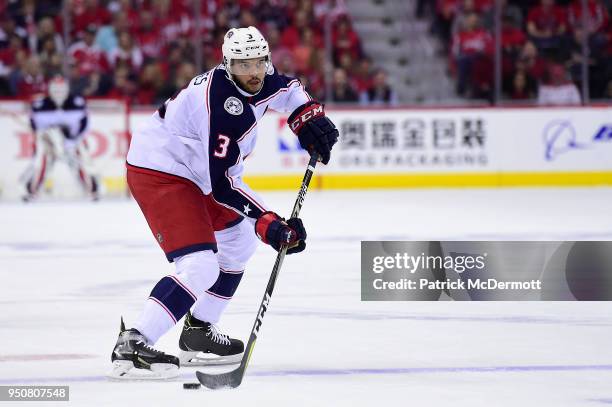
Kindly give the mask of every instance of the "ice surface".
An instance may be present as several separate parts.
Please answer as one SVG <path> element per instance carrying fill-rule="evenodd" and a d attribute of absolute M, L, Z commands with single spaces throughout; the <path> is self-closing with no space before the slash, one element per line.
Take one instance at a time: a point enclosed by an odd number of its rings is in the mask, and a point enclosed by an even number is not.
<path fill-rule="evenodd" d="M 40 203 L 28 205 L 0 204 L 0 384 L 69 384 L 71 402 L 56 405 L 93 406 L 139 405 L 248 406 L 366 406 L 387 404 L 425 406 L 592 406 L 612 404 L 612 303 L 579 302 L 360 302 L 360 239 L 466 239 L 535 240 L 612 239 L 612 189 L 584 189 L 475 189 L 350 192 L 309 192 L 302 213 L 309 235 L 307 252 L 286 258 L 243 385 L 236 390 L 183 390 L 182 381 L 195 381 L 194 368 L 184 368 L 179 382 L 112 383 L 103 376 L 110 368 L 110 354 L 118 332 L 120 314 L 132 322 L 155 282 L 171 270 L 136 205 L 132 201 Z M 221 324 L 223 330 L 246 340 L 276 255 L 273 250 L 262 245 L 253 258 Z M 268 193 L 263 195 L 271 208 L 288 215 L 296 193 Z M 165 352 L 177 353 L 178 326 L 157 344 Z"/>

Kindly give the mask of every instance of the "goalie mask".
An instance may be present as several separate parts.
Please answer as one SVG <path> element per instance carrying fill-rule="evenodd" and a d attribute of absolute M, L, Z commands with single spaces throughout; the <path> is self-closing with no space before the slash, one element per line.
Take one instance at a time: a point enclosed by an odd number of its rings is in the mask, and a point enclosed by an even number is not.
<path fill-rule="evenodd" d="M 66 80 L 62 76 L 57 76 L 50 81 L 48 85 L 48 92 L 49 96 L 58 107 L 61 107 L 69 96 L 69 86 Z"/>
<path fill-rule="evenodd" d="M 251 75 L 272 74 L 272 68 L 269 46 L 267 42 L 261 33 L 257 28 L 251 26 L 247 28 L 233 28 L 228 31 L 225 36 L 222 48 L 223 58 L 223 64 L 230 79 L 236 84 L 234 75 L 246 76 Z"/>

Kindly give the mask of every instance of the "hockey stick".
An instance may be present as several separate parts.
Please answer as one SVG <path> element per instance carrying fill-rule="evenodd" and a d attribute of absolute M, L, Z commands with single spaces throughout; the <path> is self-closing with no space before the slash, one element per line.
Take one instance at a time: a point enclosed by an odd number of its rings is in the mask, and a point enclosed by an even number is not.
<path fill-rule="evenodd" d="M 215 389 L 225 387 L 236 388 L 241 384 L 253 350 L 265 313 L 268 309 L 273 290 L 287 250 L 286 246 L 279 251 L 261 303 L 247 344 L 239 367 L 232 371 L 220 374 L 209 374 L 199 371 L 195 372 L 199 382 L 209 389 Z M 302 206 L 319 156 L 315 153 L 311 157 L 303 179 L 302 184 L 291 214 L 291 218 L 298 217 L 300 211 Z"/>

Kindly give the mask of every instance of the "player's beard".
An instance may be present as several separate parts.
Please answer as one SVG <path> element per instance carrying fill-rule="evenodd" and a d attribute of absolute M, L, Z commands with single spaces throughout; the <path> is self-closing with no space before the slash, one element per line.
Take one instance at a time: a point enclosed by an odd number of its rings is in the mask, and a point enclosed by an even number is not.
<path fill-rule="evenodd" d="M 251 77 L 247 82 L 247 88 L 250 94 L 251 93 L 256 93 L 261 89 L 262 85 L 262 80 L 257 77 Z"/>

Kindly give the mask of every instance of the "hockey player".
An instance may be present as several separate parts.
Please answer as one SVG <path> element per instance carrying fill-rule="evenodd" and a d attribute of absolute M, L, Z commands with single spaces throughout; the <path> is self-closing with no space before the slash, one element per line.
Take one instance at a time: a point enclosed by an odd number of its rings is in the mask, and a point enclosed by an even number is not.
<path fill-rule="evenodd" d="M 94 200 L 98 200 L 98 183 L 95 177 L 86 168 L 89 158 L 86 145 L 83 141 L 84 135 L 88 125 L 88 116 L 85 99 L 80 96 L 70 94 L 68 84 L 64 78 L 57 76 L 48 83 L 48 95 L 34 100 L 31 106 L 31 114 L 30 123 L 35 136 L 35 153 L 33 161 L 26 174 L 26 194 L 23 198 L 24 201 L 30 201 L 36 198 L 44 182 L 47 175 L 52 169 L 57 159 L 64 159 L 78 178 L 83 189 Z"/>
<path fill-rule="evenodd" d="M 255 27 L 228 30 L 222 47 L 223 64 L 194 78 L 180 91 L 162 105 L 143 128 L 134 134 L 127 158 L 127 174 L 128 184 L 154 235 L 169 261 L 175 263 L 175 272 L 161 279 L 154 287 L 139 317 L 127 331 L 122 321 L 119 337 L 112 354 L 113 368 L 111 376 L 123 378 L 137 377 L 168 378 L 178 375 L 179 358 L 157 351 L 151 346 L 186 314 L 179 342 L 182 362 L 202 362 L 195 356 L 201 352 L 237 360 L 244 348 L 243 343 L 220 332 L 216 325 L 239 283 L 247 262 L 256 248 L 258 238 L 278 251 L 283 246 L 288 246 L 288 255 L 305 249 L 306 231 L 300 219 L 285 219 L 266 208 L 260 197 L 243 182 L 243 160 L 254 150 L 257 134 L 257 122 L 268 109 L 290 113 L 288 123 L 299 139 L 300 145 L 311 153 L 318 153 L 325 164 L 329 161 L 331 149 L 338 137 L 338 130 L 325 115 L 322 105 L 311 98 L 298 80 L 279 74 L 272 65 L 268 43 Z"/>

